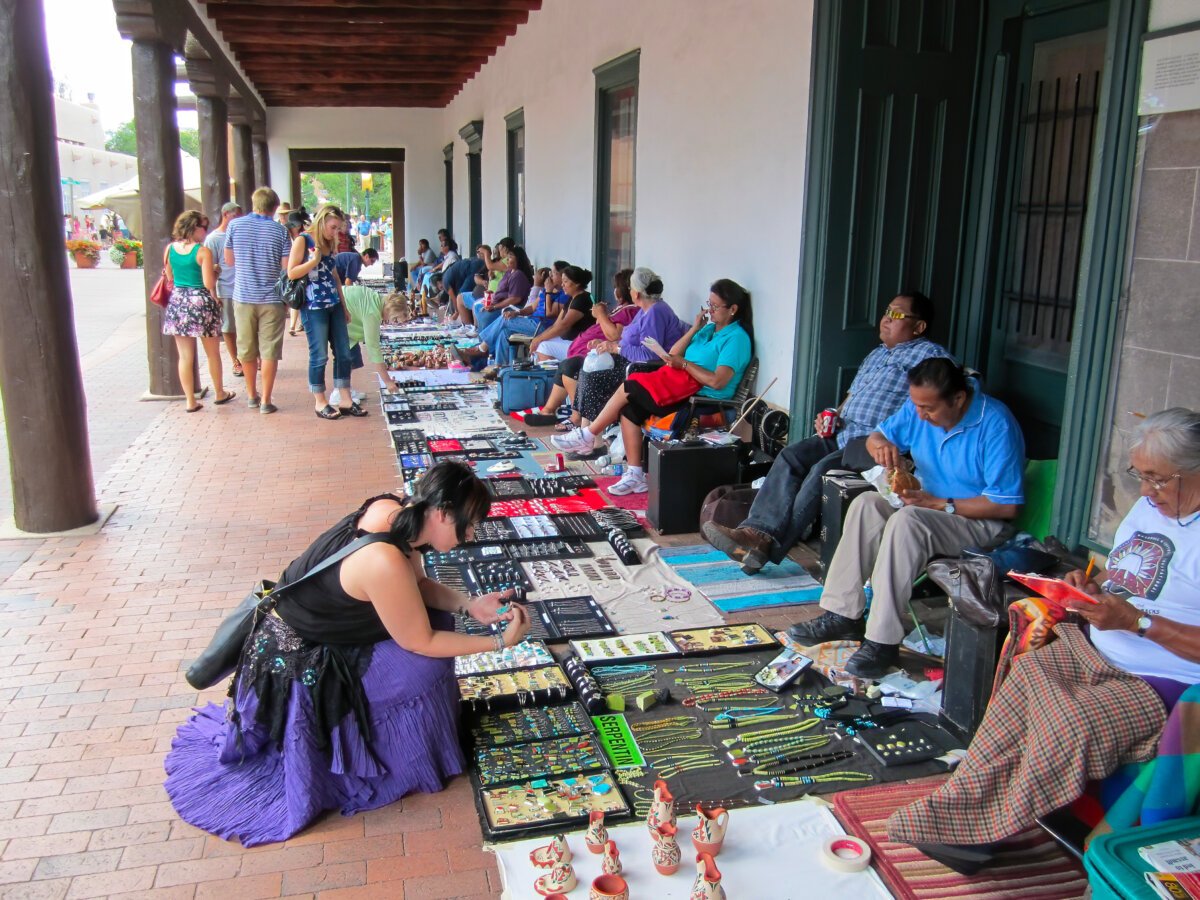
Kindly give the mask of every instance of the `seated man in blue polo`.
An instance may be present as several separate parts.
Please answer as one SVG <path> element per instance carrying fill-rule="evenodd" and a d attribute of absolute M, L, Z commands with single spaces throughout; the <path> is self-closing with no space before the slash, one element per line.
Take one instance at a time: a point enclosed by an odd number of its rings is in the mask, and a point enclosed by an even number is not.
<path fill-rule="evenodd" d="M 958 556 L 965 547 L 992 547 L 1006 539 L 1023 502 L 1024 440 L 1016 420 L 1001 402 L 982 393 L 957 364 L 946 358 L 930 358 L 909 371 L 909 401 L 867 437 L 866 447 L 875 462 L 892 470 L 902 464 L 901 454 L 910 453 L 922 488 L 902 492 L 903 508 L 896 509 L 878 492 L 861 493 L 850 505 L 841 540 L 834 553 L 820 603 L 825 612 L 813 620 L 792 626 L 788 635 L 804 646 L 839 640 L 862 640 L 862 645 L 846 664 L 847 671 L 862 678 L 878 679 L 898 662 L 913 583 L 933 556 Z M 865 617 L 864 581 L 870 579 L 873 591 L 872 607 Z"/>
<path fill-rule="evenodd" d="M 710 521 L 701 526 L 702 535 L 714 546 L 742 565 L 744 573 L 755 574 L 768 562 L 781 563 L 793 547 L 814 527 L 820 514 L 823 476 L 832 469 L 864 469 L 872 465 L 862 445 L 865 438 L 885 419 L 897 411 L 908 400 L 908 370 L 931 357 L 950 357 L 945 349 L 926 337 L 935 315 L 932 300 L 918 291 L 906 291 L 893 298 L 883 311 L 879 328 L 880 345 L 874 348 L 861 363 L 839 411 L 840 427 L 833 436 L 825 437 L 818 433 L 786 446 L 776 458 L 745 520 L 735 529 Z"/>

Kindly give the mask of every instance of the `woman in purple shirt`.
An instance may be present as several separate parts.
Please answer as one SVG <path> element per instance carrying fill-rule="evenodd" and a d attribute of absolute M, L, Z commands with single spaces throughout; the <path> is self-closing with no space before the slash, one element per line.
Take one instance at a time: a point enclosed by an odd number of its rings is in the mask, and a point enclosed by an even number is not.
<path fill-rule="evenodd" d="M 652 337 L 664 347 L 671 347 L 687 330 L 687 326 L 662 299 L 663 284 L 661 278 L 649 268 L 639 267 L 632 273 L 630 286 L 633 303 L 640 309 L 632 320 L 623 330 L 619 341 L 599 340 L 590 343 L 588 348 L 613 354 L 613 367 L 595 372 L 580 371 L 575 396 L 576 418 L 582 418 L 576 424 L 588 424 L 600 411 L 624 381 L 628 364 L 656 360 L 656 356 L 643 345 L 643 338 Z"/>

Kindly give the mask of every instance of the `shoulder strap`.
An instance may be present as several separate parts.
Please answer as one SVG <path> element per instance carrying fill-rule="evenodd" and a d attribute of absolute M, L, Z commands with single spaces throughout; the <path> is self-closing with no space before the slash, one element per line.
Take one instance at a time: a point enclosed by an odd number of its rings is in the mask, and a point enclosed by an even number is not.
<path fill-rule="evenodd" d="M 273 599 L 277 598 L 279 593 L 295 586 L 313 577 L 357 551 L 370 544 L 383 541 L 388 541 L 390 537 L 387 533 L 379 532 L 372 532 L 358 538 L 322 561 L 296 580 L 274 590 L 271 595 Z"/>

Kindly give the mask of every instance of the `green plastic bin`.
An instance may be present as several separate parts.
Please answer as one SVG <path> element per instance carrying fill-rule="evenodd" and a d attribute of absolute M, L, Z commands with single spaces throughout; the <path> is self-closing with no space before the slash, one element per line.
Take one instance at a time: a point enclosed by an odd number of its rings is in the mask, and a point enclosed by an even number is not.
<path fill-rule="evenodd" d="M 1151 869 L 1138 853 L 1140 847 L 1162 842 L 1200 836 L 1200 817 L 1189 817 L 1169 821 L 1153 827 L 1136 828 L 1099 836 L 1092 841 L 1085 855 L 1084 860 L 1094 900 L 1156 900 L 1157 895 L 1144 879 L 1144 874 Z"/>

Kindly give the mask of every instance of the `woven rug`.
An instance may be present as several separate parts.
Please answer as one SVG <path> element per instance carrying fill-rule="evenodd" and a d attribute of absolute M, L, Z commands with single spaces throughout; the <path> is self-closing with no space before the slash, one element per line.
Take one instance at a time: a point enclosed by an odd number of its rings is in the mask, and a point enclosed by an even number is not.
<path fill-rule="evenodd" d="M 819 601 L 822 589 L 820 584 L 795 561 L 787 559 L 778 565 L 769 565 L 753 576 L 742 573 L 741 566 L 708 544 L 663 548 L 661 559 L 679 575 L 697 588 L 724 613 Z"/>
<path fill-rule="evenodd" d="M 596 484 L 603 490 L 605 496 L 613 506 L 624 509 L 638 511 L 645 511 L 648 507 L 648 493 L 634 493 L 623 495 L 614 495 L 607 489 L 621 479 L 617 476 L 595 476 Z"/>
<path fill-rule="evenodd" d="M 886 838 L 886 821 L 895 810 L 929 794 L 944 780 L 943 775 L 914 782 L 888 785 L 840 793 L 834 800 L 835 812 L 850 833 L 858 836 L 871 844 L 874 865 L 898 900 L 934 900 L 956 898 L 1011 898 L 1017 900 L 1072 900 L 1083 896 L 1088 884 L 1086 876 L 1077 862 L 1063 851 L 1046 832 L 1035 826 L 1006 841 L 994 864 L 969 877 L 963 876 L 930 859 L 909 845 L 892 843 Z"/>

